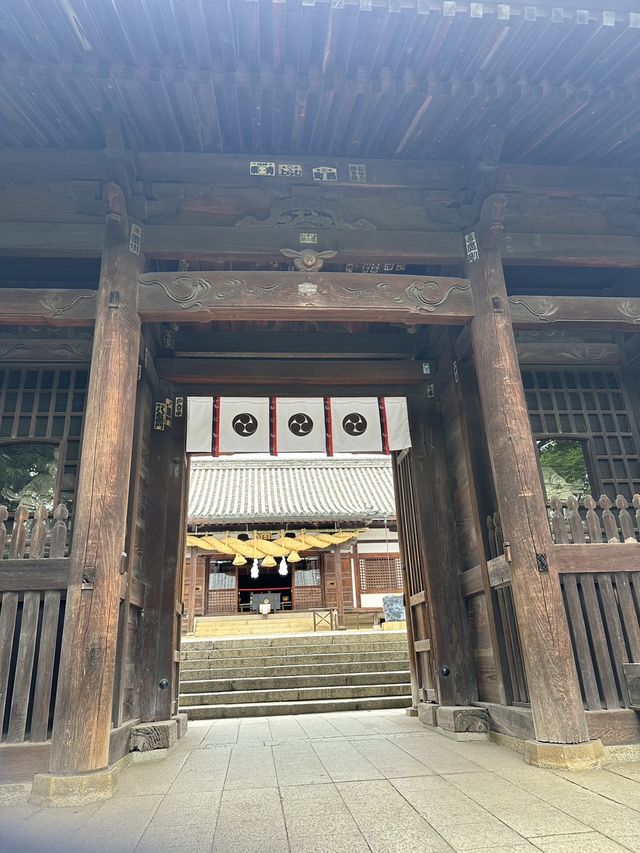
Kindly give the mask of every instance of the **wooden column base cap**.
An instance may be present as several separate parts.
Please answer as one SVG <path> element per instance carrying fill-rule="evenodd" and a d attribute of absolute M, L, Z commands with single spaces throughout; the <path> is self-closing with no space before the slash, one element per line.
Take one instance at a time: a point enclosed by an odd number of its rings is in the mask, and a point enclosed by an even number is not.
<path fill-rule="evenodd" d="M 599 740 L 593 740 L 578 744 L 563 744 L 547 743 L 534 740 L 526 740 L 524 746 L 524 756 L 525 762 L 531 765 L 551 769 L 562 769 L 572 771 L 577 771 L 600 768 L 604 761 L 603 743 Z"/>
<path fill-rule="evenodd" d="M 117 764 L 105 769 L 73 775 L 58 775 L 54 773 L 44 773 L 35 775 L 29 800 L 30 804 L 40 807 L 75 807 L 112 798 L 117 788 L 118 779 L 120 768 Z"/>

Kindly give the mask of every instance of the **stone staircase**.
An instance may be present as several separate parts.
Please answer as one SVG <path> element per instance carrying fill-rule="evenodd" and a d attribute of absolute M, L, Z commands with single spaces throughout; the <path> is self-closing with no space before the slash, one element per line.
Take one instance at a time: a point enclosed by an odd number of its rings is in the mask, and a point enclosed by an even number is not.
<path fill-rule="evenodd" d="M 258 614 L 239 614 L 195 617 L 194 637 L 199 638 L 250 637 L 277 634 L 289 634 L 309 632 L 313 632 L 313 613 L 304 611 L 278 611 L 265 617 Z M 320 624 L 319 629 L 325 628 L 329 631 L 329 626 Z"/>
<path fill-rule="evenodd" d="M 340 632 L 295 636 L 234 638 L 183 641 L 179 708 L 191 719 L 204 719 L 325 712 L 410 707 L 411 696 L 406 637 L 404 632 L 361 631 L 356 633 Z"/>

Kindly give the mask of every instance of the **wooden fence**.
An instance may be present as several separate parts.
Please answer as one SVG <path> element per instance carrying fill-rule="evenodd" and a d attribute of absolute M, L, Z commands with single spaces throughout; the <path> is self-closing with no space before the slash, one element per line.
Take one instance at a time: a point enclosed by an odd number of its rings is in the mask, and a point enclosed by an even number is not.
<path fill-rule="evenodd" d="M 640 495 L 636 494 L 632 499 L 633 510 L 629 512 L 629 502 L 619 494 L 614 503 L 604 494 L 597 502 L 590 494 L 581 500 L 571 495 L 566 502 L 566 507 L 558 498 L 550 500 L 549 509 L 550 523 L 555 544 L 598 544 L 637 543 L 640 539 Z"/>
<path fill-rule="evenodd" d="M 26 741 L 41 742 L 48 739 L 52 722 L 69 568 L 67 553 L 67 510 L 63 504 L 56 507 L 50 520 L 48 509 L 41 504 L 32 511 L 21 504 L 15 512 L 10 532 L 6 529 L 9 516 L 6 506 L 0 506 L 0 720 L 2 724 L 2 740 L 9 745 Z"/>
<path fill-rule="evenodd" d="M 613 709 L 630 707 L 629 694 L 622 664 L 640 661 L 640 572 L 623 572 L 590 572 L 562 573 L 560 577 L 565 607 L 571 634 L 575 658 L 585 706 L 589 710 Z"/>

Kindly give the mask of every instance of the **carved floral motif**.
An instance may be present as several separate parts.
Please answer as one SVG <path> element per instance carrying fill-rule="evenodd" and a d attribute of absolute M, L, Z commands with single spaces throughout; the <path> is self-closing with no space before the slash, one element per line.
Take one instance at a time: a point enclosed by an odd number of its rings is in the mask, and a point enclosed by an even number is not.
<path fill-rule="evenodd" d="M 283 308 L 287 303 L 287 297 L 294 296 L 303 305 L 323 303 L 328 307 L 335 307 L 346 299 L 392 307 L 403 307 L 414 313 L 431 313 L 444 304 L 455 290 L 470 291 L 471 287 L 469 281 L 452 279 L 441 282 L 430 279 L 415 279 L 407 284 L 391 279 L 380 281 L 372 285 L 355 286 L 340 281 L 338 276 L 332 282 L 322 278 L 313 281 L 298 278 L 290 273 L 290 279 L 279 279 L 273 282 L 249 283 L 239 277 L 212 281 L 201 275 L 189 274 L 168 278 L 140 279 L 141 288 L 160 288 L 171 301 L 185 311 L 215 311 L 217 306 L 233 300 L 239 303 L 244 299 L 280 292 Z"/>

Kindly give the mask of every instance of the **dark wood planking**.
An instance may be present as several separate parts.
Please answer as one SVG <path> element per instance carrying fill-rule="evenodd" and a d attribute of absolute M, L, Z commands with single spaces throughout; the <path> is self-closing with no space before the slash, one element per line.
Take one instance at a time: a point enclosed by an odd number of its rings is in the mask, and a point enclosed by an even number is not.
<path fill-rule="evenodd" d="M 187 513 L 189 472 L 188 461 L 185 453 L 186 421 L 185 417 L 174 420 L 170 435 L 171 442 L 170 446 L 169 475 L 164 487 L 167 494 L 167 507 L 164 560 L 162 566 L 162 588 L 160 604 L 160 617 L 157 627 L 158 642 L 156 664 L 157 681 L 166 678 L 170 687 L 158 690 L 157 713 L 160 719 L 169 719 L 177 710 L 177 699 L 179 691 L 178 672 L 180 645 L 181 591 L 185 552 L 185 538 L 186 532 L 184 521 Z"/>
<path fill-rule="evenodd" d="M 132 727 L 140 722 L 140 719 L 134 718 L 111 730 L 109 740 L 109 764 L 112 765 L 129 753 L 129 745 L 130 731 Z"/>
<path fill-rule="evenodd" d="M 573 572 L 586 573 L 615 572 L 627 572 L 640 571 L 640 543 L 630 543 L 610 544 L 602 543 L 600 544 L 570 544 L 554 545 L 550 552 L 551 568 L 559 573 L 569 573 Z"/>
<path fill-rule="evenodd" d="M 505 735 L 522 740 L 528 740 L 535 738 L 531 710 L 527 708 L 504 706 L 496 703 L 484 702 L 473 703 L 487 710 L 492 730 Z"/>
<path fill-rule="evenodd" d="M 2 743 L 0 747 L 0 784 L 23 782 L 31 782 L 35 774 L 47 771 L 49 764 L 51 752 L 51 743 L 37 743 L 7 744 Z"/>
<path fill-rule="evenodd" d="M 410 384 L 384 383 L 375 380 L 375 376 L 371 376 L 371 385 L 361 384 L 357 385 L 352 383 L 343 385 L 335 384 L 332 377 L 327 379 L 325 383 L 319 386 L 315 396 L 363 396 L 363 389 L 370 388 L 369 395 L 380 396 L 410 396 L 419 391 L 422 386 L 418 385 L 414 382 Z M 301 397 L 301 386 L 299 381 L 295 383 L 281 383 L 274 378 L 273 382 L 268 384 L 245 383 L 237 382 L 235 392 L 240 392 L 245 395 L 256 396 L 266 396 Z M 201 396 L 230 395 L 230 386 L 228 382 L 218 383 L 215 377 L 208 381 L 202 380 L 196 384 L 177 382 L 174 387 L 174 393 L 179 396 Z"/>
<path fill-rule="evenodd" d="M 637 744 L 640 740 L 640 717 L 636 711 L 628 709 L 600 710 L 590 710 L 585 713 L 590 739 L 601 739 L 604 745 L 625 744 Z"/>
<path fill-rule="evenodd" d="M 61 590 L 66 590 L 69 580 L 70 558 L 52 558 L 50 559 L 30 559 L 4 560 L 0 561 L 0 591 Z"/>
<path fill-rule="evenodd" d="M 175 346 L 175 356 L 255 358 L 310 358 L 314 357 L 348 359 L 379 358 L 413 359 L 419 344 L 414 335 L 393 332 L 364 334 L 331 332 L 305 333 L 268 332 L 252 330 L 247 334 L 220 332 L 214 329 L 208 332 L 177 332 Z"/>
<path fill-rule="evenodd" d="M 563 586 L 569 624 L 573 639 L 574 652 L 586 702 L 588 708 L 596 709 L 602 707 L 589 641 L 589 636 L 582 609 L 582 605 L 575 575 L 571 574 L 564 577 Z"/>
<path fill-rule="evenodd" d="M 112 185 L 107 192 L 109 203 L 102 260 L 93 353 L 82 444 L 82 452 L 71 557 L 71 573 L 67 601 L 54 726 L 51 768 L 52 772 L 77 772 L 101 769 L 108 764 L 119 601 L 133 437 L 133 413 L 135 405 L 140 328 L 137 310 L 137 281 L 142 259 L 129 251 L 129 229 L 121 191 Z"/>
<path fill-rule="evenodd" d="M 478 234 L 480 252 L 477 260 L 466 264 L 476 299 L 476 314 L 470 327 L 489 456 L 505 539 L 512 543 L 512 586 L 537 739 L 557 743 L 577 743 L 587 741 L 588 735 L 557 575 L 538 571 L 538 559 L 548 559 L 552 544 L 513 334 L 500 253 L 496 247 L 500 232 L 500 198 L 491 198 L 485 204 Z"/>
<path fill-rule="evenodd" d="M 198 384 L 213 382 L 217 385 L 267 385 L 300 383 L 299 387 L 317 385 L 323 386 L 328 382 L 334 385 L 369 385 L 377 383 L 391 385 L 424 384 L 425 378 L 421 363 L 410 361 L 361 361 L 329 362 L 325 360 L 265 359 L 248 361 L 240 359 L 186 358 L 158 358 L 155 363 L 160 378 L 183 385 Z"/>
<path fill-rule="evenodd" d="M 159 719 L 158 714 L 159 695 L 157 663 L 158 649 L 158 627 L 162 618 L 162 580 L 165 562 L 167 515 L 167 485 L 170 479 L 171 449 L 171 430 L 153 430 L 150 437 L 149 462 L 149 477 L 147 488 L 146 520 L 143 541 L 143 569 L 146 581 L 142 625 L 138 643 L 140 716 L 144 722 Z M 171 388 L 164 383 L 153 389 L 153 399 L 165 399 Z"/>
<path fill-rule="evenodd" d="M 26 592 L 24 595 L 17 655 L 7 738 L 7 743 L 17 743 L 23 741 L 25 737 L 30 697 L 32 676 L 36 649 L 36 642 L 38 618 L 40 605 L 40 592 Z"/>
<path fill-rule="evenodd" d="M 424 587 L 430 615 L 431 629 L 430 637 L 439 702 L 444 705 L 469 704 L 478 698 L 476 677 L 471 652 L 469 630 L 459 583 L 460 561 L 455 534 L 455 522 L 442 414 L 437 399 L 425 396 L 409 400 L 409 415 L 414 445 L 411 456 L 414 467 L 415 502 L 418 519 L 420 543 L 424 553 Z M 447 667 L 450 674 L 443 676 L 441 667 Z"/>
<path fill-rule="evenodd" d="M 61 595 L 59 591 L 49 590 L 44 593 L 44 601 L 40 641 L 38 649 L 37 668 L 30 733 L 30 741 L 44 741 L 48 739 L 49 714 L 50 710 L 56 646 L 60 613 L 60 607 Z"/>
<path fill-rule="evenodd" d="M 3 592 L 0 603 L 0 720 L 4 720 L 5 716 L 12 656 L 14 635 L 18 606 L 18 592 Z"/>
<path fill-rule="evenodd" d="M 407 532 L 402 524 L 398 524 L 398 543 L 402 564 L 403 595 L 404 601 L 407 632 L 407 639 L 412 698 L 412 707 L 416 709 L 420 699 L 413 622 L 411 608 L 426 601 L 424 591 L 411 595 L 408 580 L 407 567 L 410 556 L 406 538 Z M 402 501 L 401 490 L 398 474 L 398 452 L 392 452 L 392 462 L 395 506 L 397 514 Z"/>
<path fill-rule="evenodd" d="M 30 256 L 95 258 L 100 256 L 104 231 L 102 224 L 86 223 L 67 223 L 53 220 L 36 225 L 32 222 L 11 221 L 2 223 L 0 230 L 0 255 L 15 256 L 19 255 Z"/>

